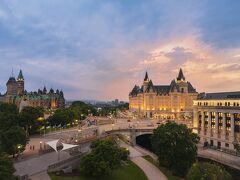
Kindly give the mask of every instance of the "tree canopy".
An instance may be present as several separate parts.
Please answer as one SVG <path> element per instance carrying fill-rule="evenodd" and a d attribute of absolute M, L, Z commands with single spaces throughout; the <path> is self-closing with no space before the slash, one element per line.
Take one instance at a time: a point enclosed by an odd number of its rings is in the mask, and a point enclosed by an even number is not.
<path fill-rule="evenodd" d="M 0 121 L 1 127 L 0 125 L 0 130 L 6 130 L 13 126 L 15 126 L 19 124 L 19 116 L 17 106 L 13 104 L 9 104 L 4 103 L 0 104 Z"/>
<path fill-rule="evenodd" d="M 195 163 L 191 168 L 188 173 L 186 179 L 189 180 L 231 180 L 233 179 L 231 175 L 222 167 L 216 164 L 204 163 Z"/>
<path fill-rule="evenodd" d="M 197 146 L 196 146 L 199 141 L 199 137 L 194 133 L 192 133 L 192 130 L 187 128 L 186 125 L 179 125 L 174 122 L 168 122 L 165 124 L 160 125 L 157 129 L 155 129 L 151 140 L 152 142 L 154 152 L 157 154 L 159 160 L 159 164 L 170 169 L 173 173 L 178 175 L 185 176 L 192 164 L 195 160 L 197 155 Z"/>
<path fill-rule="evenodd" d="M 240 152 L 240 141 L 235 140 L 233 143 L 235 151 L 236 150 L 239 154 Z"/>
<path fill-rule="evenodd" d="M 21 111 L 19 115 L 20 115 L 20 126 L 24 127 L 27 133 L 32 134 L 36 133 L 39 128 L 39 126 L 41 122 L 38 121 L 38 117 L 39 118 L 44 116 L 44 112 L 43 108 L 39 107 L 34 107 L 26 106 L 28 107 L 24 107 L 22 111 Z"/>
<path fill-rule="evenodd" d="M 3 152 L 0 152 L 0 179 L 3 180 L 11 180 L 15 179 L 13 175 L 13 174 L 15 171 L 15 169 L 14 169 L 12 160 L 7 156 L 9 155 Z"/>
<path fill-rule="evenodd" d="M 126 160 L 129 154 L 129 151 L 125 149 L 119 148 L 117 144 L 112 140 L 111 139 L 107 139 L 105 140 L 98 140 L 92 143 L 91 147 L 92 151 L 81 159 L 79 168 L 81 172 L 87 175 L 92 176 L 100 176 L 105 175 L 110 173 L 112 169 L 116 168 L 120 165 L 121 159 Z"/>
<path fill-rule="evenodd" d="M 20 127 L 18 126 L 14 126 L 9 129 L 5 131 L 1 131 L 0 134 L 0 144 L 1 150 L 9 154 L 13 155 L 19 152 L 21 152 L 25 150 L 25 148 L 27 141 L 26 134 L 24 130 Z"/>
<path fill-rule="evenodd" d="M 74 122 L 74 120 L 82 120 L 84 119 L 90 114 L 96 115 L 96 109 L 91 105 L 85 103 L 81 101 L 74 101 L 70 107 L 64 109 L 60 109 L 56 110 L 54 114 L 48 118 L 47 122 L 48 121 L 50 125 L 54 126 L 62 125 L 60 126 L 65 126 Z"/>
<path fill-rule="evenodd" d="M 16 154 L 18 152 L 22 152 L 24 149 L 27 142 L 26 134 L 23 128 L 19 126 L 20 122 L 20 116 L 17 109 L 16 105 L 2 103 L 4 104 L 0 104 L 0 124 L 1 122 L 0 131 L 0 150 L 12 155 Z"/>

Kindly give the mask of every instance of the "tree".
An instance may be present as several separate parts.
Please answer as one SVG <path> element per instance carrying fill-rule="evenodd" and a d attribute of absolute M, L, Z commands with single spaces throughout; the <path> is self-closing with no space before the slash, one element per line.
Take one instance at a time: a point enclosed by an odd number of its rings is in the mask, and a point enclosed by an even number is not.
<path fill-rule="evenodd" d="M 15 170 L 13 166 L 13 162 L 12 161 L 8 156 L 6 153 L 0 152 L 0 179 L 3 180 L 13 180 L 14 178 L 13 174 Z"/>
<path fill-rule="evenodd" d="M 74 114 L 72 110 L 68 108 L 64 109 L 62 109 L 56 110 L 54 114 L 48 118 L 48 120 L 47 121 L 51 124 L 49 125 L 55 126 L 53 125 L 57 126 L 59 125 L 64 126 L 74 121 Z"/>
<path fill-rule="evenodd" d="M 197 155 L 197 146 L 196 146 L 199 141 L 199 137 L 196 134 L 192 133 L 192 130 L 187 128 L 186 125 L 179 125 L 174 122 L 168 122 L 165 124 L 160 125 L 157 129 L 155 129 L 151 140 L 153 147 L 154 152 L 158 155 L 159 164 L 170 169 L 175 174 L 183 176 L 186 175 L 187 172 L 190 167 L 195 160 Z"/>
<path fill-rule="evenodd" d="M 116 168 L 120 165 L 121 159 L 121 158 L 126 159 L 126 155 L 124 151 L 124 155 L 122 149 L 118 147 L 118 146 L 114 141 L 110 139 L 105 139 L 107 140 L 98 140 L 92 143 L 91 146 L 92 151 L 81 159 L 79 168 L 81 172 L 87 175 L 94 176 L 100 176 L 105 175 L 110 173 L 112 169 Z"/>
<path fill-rule="evenodd" d="M 240 142 L 236 140 L 233 142 L 234 148 L 238 153 L 240 153 Z"/>
<path fill-rule="evenodd" d="M 19 118 L 17 106 L 13 104 L 9 104 L 3 103 L 4 104 L 0 104 L 0 121 L 1 127 L 0 125 L 0 130 L 6 130 L 13 126 L 17 126 L 19 123 Z"/>
<path fill-rule="evenodd" d="M 85 117 L 89 115 L 90 114 L 96 115 L 97 113 L 96 109 L 91 105 L 89 104 L 87 104 L 81 101 L 74 101 L 70 107 L 70 108 L 74 113 L 74 118 L 77 119 L 81 119 L 81 115 L 85 116 Z"/>
<path fill-rule="evenodd" d="M 26 106 L 28 107 L 24 107 L 24 108 L 20 113 L 20 124 L 25 130 L 27 134 L 27 135 L 36 133 L 38 128 L 39 128 L 41 122 L 38 121 L 39 116 L 40 117 L 43 117 L 44 113 L 44 110 L 42 108 L 38 107 L 34 107 Z"/>
<path fill-rule="evenodd" d="M 25 149 L 25 145 L 26 147 L 27 140 L 25 132 L 21 127 L 16 126 L 11 128 L 6 131 L 1 131 L 0 134 L 0 144 L 1 150 L 5 152 L 14 156 L 16 153 L 23 152 Z"/>
<path fill-rule="evenodd" d="M 220 166 L 216 164 L 204 163 L 195 163 L 191 168 L 188 173 L 187 176 L 187 180 L 231 180 L 233 179 L 231 175 L 223 168 Z"/>

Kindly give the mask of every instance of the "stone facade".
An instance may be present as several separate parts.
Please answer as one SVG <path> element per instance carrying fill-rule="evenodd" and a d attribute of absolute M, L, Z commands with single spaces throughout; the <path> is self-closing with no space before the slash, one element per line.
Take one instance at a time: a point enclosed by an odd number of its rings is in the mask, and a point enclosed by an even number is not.
<path fill-rule="evenodd" d="M 227 150 L 234 151 L 233 142 L 235 140 L 240 140 L 240 92 L 226 92 L 224 93 L 213 93 L 203 94 L 198 100 L 194 100 L 194 124 L 193 122 L 194 131 L 199 134 L 200 138 L 200 143 L 206 146 L 210 146 L 214 148 L 222 149 Z"/>
<path fill-rule="evenodd" d="M 141 117 L 153 118 L 162 119 L 170 119 L 179 120 L 188 118 L 192 120 L 193 104 L 193 100 L 197 99 L 198 95 L 197 91 L 193 87 L 190 82 L 186 81 L 185 77 L 184 77 L 182 69 L 180 69 L 178 77 L 171 82 L 170 85 L 154 85 L 151 79 L 149 79 L 147 71 L 142 86 L 135 85 L 129 95 L 129 108 L 131 112 L 135 113 Z"/>
<path fill-rule="evenodd" d="M 7 92 L 3 95 L 2 95 L 0 100 L 7 103 L 11 103 L 16 104 L 19 109 L 21 109 L 21 105 L 27 106 L 38 107 L 42 107 L 46 109 L 53 109 L 64 108 L 65 106 L 65 102 L 64 95 L 62 91 L 56 90 L 56 92 L 51 88 L 48 93 L 46 87 L 43 88 L 43 90 L 38 89 L 38 91 L 32 92 L 28 92 L 25 90 L 24 83 L 25 83 L 22 71 L 20 70 L 17 81 L 13 75 L 10 77 L 6 84 L 7 88 Z"/>

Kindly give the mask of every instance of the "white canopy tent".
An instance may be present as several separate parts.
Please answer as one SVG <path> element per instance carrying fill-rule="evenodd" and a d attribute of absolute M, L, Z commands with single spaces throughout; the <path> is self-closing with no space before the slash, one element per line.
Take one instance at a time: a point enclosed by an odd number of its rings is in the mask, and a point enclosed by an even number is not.
<path fill-rule="evenodd" d="M 63 143 L 59 141 L 59 139 L 55 140 L 47 142 L 45 143 L 47 144 L 51 147 L 57 152 L 58 152 L 57 148 L 57 144 L 59 143 L 63 145 L 63 149 L 59 150 L 61 151 L 70 149 L 78 146 L 79 145 L 75 145 Z"/>

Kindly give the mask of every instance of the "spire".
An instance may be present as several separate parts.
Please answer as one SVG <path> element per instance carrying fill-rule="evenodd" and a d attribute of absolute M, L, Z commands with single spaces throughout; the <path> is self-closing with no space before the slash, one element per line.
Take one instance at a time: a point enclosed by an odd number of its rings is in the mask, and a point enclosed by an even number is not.
<path fill-rule="evenodd" d="M 19 81 L 23 81 L 24 79 L 23 74 L 21 68 L 17 79 Z"/>
<path fill-rule="evenodd" d="M 149 81 L 148 75 L 147 70 L 145 76 L 144 81 Z"/>
<path fill-rule="evenodd" d="M 185 81 L 185 77 L 184 77 L 181 67 L 178 75 L 177 80 L 178 81 Z"/>
<path fill-rule="evenodd" d="M 12 69 L 11 77 L 14 77 L 13 68 Z"/>
<path fill-rule="evenodd" d="M 44 86 L 43 90 L 43 94 L 46 94 L 47 92 L 46 86 Z"/>

